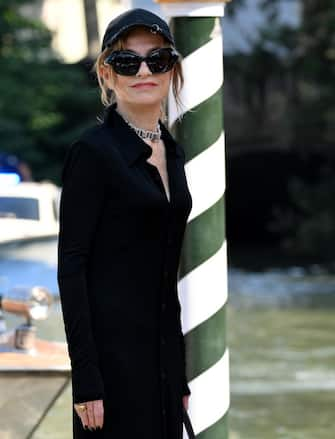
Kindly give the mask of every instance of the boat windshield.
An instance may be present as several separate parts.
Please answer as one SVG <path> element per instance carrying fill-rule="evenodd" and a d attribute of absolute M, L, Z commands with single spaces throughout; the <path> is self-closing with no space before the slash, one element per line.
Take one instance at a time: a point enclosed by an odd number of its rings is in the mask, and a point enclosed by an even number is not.
<path fill-rule="evenodd" d="M 0 218 L 14 218 L 21 219 L 38 220 L 40 219 L 39 212 L 38 199 L 33 198 L 17 197 L 6 197 L 0 196 Z"/>

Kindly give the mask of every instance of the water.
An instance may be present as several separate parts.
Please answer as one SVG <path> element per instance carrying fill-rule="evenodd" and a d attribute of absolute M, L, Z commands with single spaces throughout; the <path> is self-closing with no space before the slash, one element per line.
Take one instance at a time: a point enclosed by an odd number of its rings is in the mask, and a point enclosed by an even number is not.
<path fill-rule="evenodd" d="M 15 286 L 25 286 L 42 285 L 49 289 L 52 294 L 58 294 L 58 288 L 55 274 L 57 263 L 57 242 L 56 238 L 37 243 L 32 243 L 24 245 L 0 246 L 0 291 L 9 289 Z"/>
<path fill-rule="evenodd" d="M 228 341 L 230 346 L 231 394 L 230 425 L 233 439 L 330 439 L 334 437 L 333 426 L 333 409 L 335 402 L 335 349 L 334 338 L 335 330 L 334 307 L 335 277 L 323 273 L 307 274 L 301 269 L 292 269 L 287 271 L 273 270 L 263 273 L 249 273 L 238 270 L 230 270 L 229 277 L 230 302 L 228 316 Z"/>
<path fill-rule="evenodd" d="M 334 311 L 335 301 L 335 276 L 327 275 L 320 267 L 314 266 L 308 272 L 298 267 L 284 270 L 270 269 L 264 272 L 250 272 L 229 268 L 228 341 L 230 350 L 231 406 L 229 413 L 230 439 L 333 439 L 333 409 L 335 405 L 335 345 L 334 341 L 335 327 Z M 57 294 L 56 271 L 56 241 L 17 249 L 4 253 L 0 251 L 0 280 L 11 288 L 17 282 L 27 285 L 39 284 L 47 286 L 53 294 Z M 71 387 L 68 386 L 46 417 L 33 439 L 49 437 L 56 439 L 71 439 Z M 59 302 L 55 302 L 51 309 L 49 320 L 36 322 L 38 336 L 52 340 L 65 341 Z M 8 324 L 12 326 L 22 320 L 6 315 Z"/>

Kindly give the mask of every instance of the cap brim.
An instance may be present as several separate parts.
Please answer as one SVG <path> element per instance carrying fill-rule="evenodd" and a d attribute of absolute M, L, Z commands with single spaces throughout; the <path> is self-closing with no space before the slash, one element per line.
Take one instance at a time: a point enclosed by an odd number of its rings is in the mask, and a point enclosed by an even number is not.
<path fill-rule="evenodd" d="M 109 47 L 116 41 L 125 33 L 131 29 L 137 27 L 145 27 L 149 29 L 152 33 L 158 33 L 161 35 L 172 44 L 174 44 L 174 40 L 165 33 L 158 30 L 158 31 L 154 32 L 152 29 L 152 25 L 149 25 L 145 23 L 137 22 L 139 23 L 133 23 L 123 27 L 115 34 L 103 44 L 102 49 L 103 50 L 105 50 L 105 48 Z"/>

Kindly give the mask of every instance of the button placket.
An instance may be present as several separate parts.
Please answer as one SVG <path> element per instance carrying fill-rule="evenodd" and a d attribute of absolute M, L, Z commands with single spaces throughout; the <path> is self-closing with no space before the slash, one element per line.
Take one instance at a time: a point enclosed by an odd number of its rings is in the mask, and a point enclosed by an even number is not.
<path fill-rule="evenodd" d="M 171 198 L 170 199 L 170 200 L 168 199 L 166 191 L 162 178 L 158 169 L 156 166 L 147 161 L 146 162 L 147 166 L 148 164 L 150 174 L 151 174 L 152 179 L 153 179 L 160 190 L 165 197 L 169 204 L 170 205 L 171 203 Z M 171 197 L 171 192 L 170 194 L 170 198 Z"/>

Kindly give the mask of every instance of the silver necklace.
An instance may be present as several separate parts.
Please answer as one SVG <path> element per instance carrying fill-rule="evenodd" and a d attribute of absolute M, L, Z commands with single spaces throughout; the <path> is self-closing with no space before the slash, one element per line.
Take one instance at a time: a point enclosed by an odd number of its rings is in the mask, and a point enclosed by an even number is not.
<path fill-rule="evenodd" d="M 128 120 L 118 111 L 117 111 L 129 126 L 135 131 L 137 135 L 143 139 L 148 139 L 154 142 L 158 142 L 160 140 L 161 136 L 161 129 L 158 121 L 155 131 L 148 130 L 141 128 L 137 127 Z"/>

